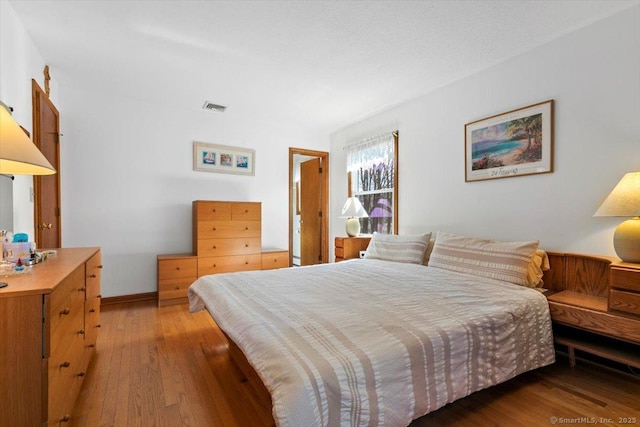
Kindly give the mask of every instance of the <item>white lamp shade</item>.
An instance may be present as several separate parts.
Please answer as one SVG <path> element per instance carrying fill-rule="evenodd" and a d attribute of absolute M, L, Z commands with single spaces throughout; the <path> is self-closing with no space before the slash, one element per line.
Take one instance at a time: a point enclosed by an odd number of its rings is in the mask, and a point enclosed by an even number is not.
<path fill-rule="evenodd" d="M 4 174 L 27 175 L 48 175 L 57 173 L 53 167 L 45 157 L 32 142 L 12 117 L 4 105 L 0 103 L 0 173 Z"/>
<path fill-rule="evenodd" d="M 344 218 L 344 217 L 348 218 L 355 217 L 355 218 L 368 217 L 368 215 L 361 203 L 357 197 L 349 197 L 345 203 L 342 209 L 341 217 Z"/>
<path fill-rule="evenodd" d="M 604 216 L 631 217 L 640 216 L 640 172 L 632 172 L 624 175 L 623 177 L 607 197 L 595 213 L 594 216 Z"/>

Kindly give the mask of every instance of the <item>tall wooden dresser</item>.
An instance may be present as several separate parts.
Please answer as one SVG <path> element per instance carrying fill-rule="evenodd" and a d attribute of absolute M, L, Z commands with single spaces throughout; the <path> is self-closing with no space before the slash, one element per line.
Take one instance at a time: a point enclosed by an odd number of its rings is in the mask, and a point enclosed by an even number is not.
<path fill-rule="evenodd" d="M 100 299 L 101 255 L 99 248 L 70 248 L 57 250 L 57 255 L 33 267 L 30 273 L 19 276 L 0 278 L 9 285 L 0 290 L 0 426 L 64 426 L 72 421 L 73 408 L 89 364 L 94 354 L 100 323 Z"/>
<path fill-rule="evenodd" d="M 199 200 L 192 202 L 193 254 L 158 255 L 158 306 L 187 302 L 187 287 L 199 277 L 206 275 L 242 271 L 289 267 L 289 255 L 287 250 L 279 249 L 262 249 L 261 240 L 261 202 L 206 201 Z"/>

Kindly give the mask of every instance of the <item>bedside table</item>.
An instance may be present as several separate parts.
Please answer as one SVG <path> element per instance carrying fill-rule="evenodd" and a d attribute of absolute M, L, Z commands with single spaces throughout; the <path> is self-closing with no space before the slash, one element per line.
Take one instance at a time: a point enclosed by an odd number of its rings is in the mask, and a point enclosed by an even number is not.
<path fill-rule="evenodd" d="M 335 237 L 335 262 L 337 262 L 349 259 L 359 258 L 359 252 L 367 248 L 371 239 L 371 236 L 359 236 L 355 237 Z"/>
<path fill-rule="evenodd" d="M 575 366 L 575 349 L 640 369 L 640 265 L 621 262 L 612 258 L 573 254 L 558 254 L 550 253 L 551 271 L 545 274 L 544 283 L 551 291 L 547 297 L 554 328 L 554 340 L 556 344 L 567 346 L 571 366 Z"/>

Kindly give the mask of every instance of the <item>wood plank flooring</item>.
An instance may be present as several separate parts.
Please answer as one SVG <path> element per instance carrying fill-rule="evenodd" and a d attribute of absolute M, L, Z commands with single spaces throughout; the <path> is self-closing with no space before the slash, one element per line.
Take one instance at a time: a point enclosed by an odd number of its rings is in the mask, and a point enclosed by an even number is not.
<path fill-rule="evenodd" d="M 228 343 L 207 312 L 189 313 L 186 304 L 159 308 L 152 301 L 103 306 L 101 317 L 102 328 L 99 337 L 96 356 L 89 369 L 75 409 L 71 425 L 78 427 L 121 426 L 261 427 L 274 425 L 268 395 L 252 379 L 246 380 L 228 356 Z M 640 425 L 640 378 L 581 360 L 575 369 L 568 368 L 567 359 L 559 358 L 556 364 L 520 376 L 503 384 L 473 394 L 412 422 L 411 427 L 441 426 L 472 427 L 495 426 L 550 426 L 554 423 L 580 425 L 591 424 L 616 426 L 621 425 Z M 625 424 L 623 418 L 631 419 Z"/>

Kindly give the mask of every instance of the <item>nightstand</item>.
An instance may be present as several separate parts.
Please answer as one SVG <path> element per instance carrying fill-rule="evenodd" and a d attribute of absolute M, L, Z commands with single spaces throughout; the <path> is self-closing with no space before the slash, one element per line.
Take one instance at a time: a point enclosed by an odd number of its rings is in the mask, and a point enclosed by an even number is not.
<path fill-rule="evenodd" d="M 367 248 L 371 239 L 371 236 L 359 236 L 355 237 L 335 237 L 335 261 L 337 262 L 349 259 L 359 258 L 359 253 Z"/>
<path fill-rule="evenodd" d="M 573 254 L 549 254 L 553 270 L 545 276 L 544 283 L 551 291 L 547 297 L 554 326 L 554 343 L 567 347 L 571 366 L 575 366 L 575 357 L 574 350 L 579 350 L 640 369 L 640 265 L 621 262 L 610 258 Z"/>
<path fill-rule="evenodd" d="M 173 255 L 157 255 L 158 300 L 158 306 L 162 306 L 187 302 L 187 289 L 197 278 L 197 256 L 189 254 L 177 254 Z"/>

